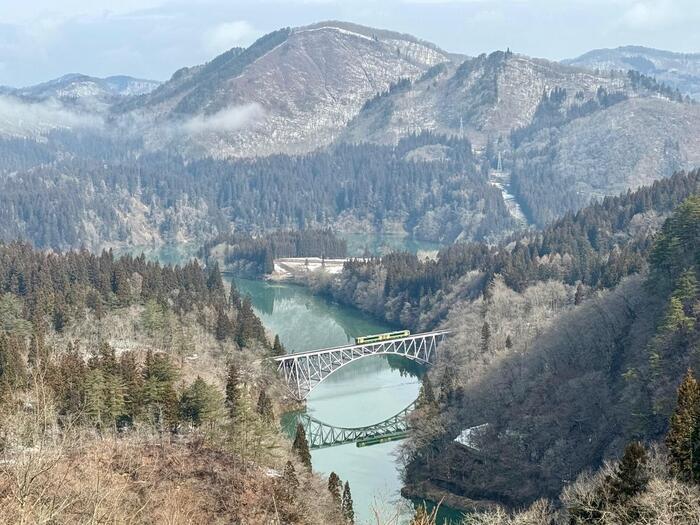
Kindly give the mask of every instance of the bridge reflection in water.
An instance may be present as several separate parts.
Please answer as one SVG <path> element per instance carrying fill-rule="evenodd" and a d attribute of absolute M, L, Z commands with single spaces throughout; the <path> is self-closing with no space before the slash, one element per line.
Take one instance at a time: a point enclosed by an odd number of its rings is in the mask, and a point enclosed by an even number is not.
<path fill-rule="evenodd" d="M 415 407 L 415 401 L 393 416 L 380 422 L 371 425 L 359 427 L 343 427 L 331 425 L 318 420 L 304 412 L 297 413 L 290 423 L 290 436 L 299 422 L 303 426 L 310 448 L 317 449 L 353 443 L 359 446 L 366 446 L 405 438 L 409 429 L 409 420 L 408 416 Z"/>

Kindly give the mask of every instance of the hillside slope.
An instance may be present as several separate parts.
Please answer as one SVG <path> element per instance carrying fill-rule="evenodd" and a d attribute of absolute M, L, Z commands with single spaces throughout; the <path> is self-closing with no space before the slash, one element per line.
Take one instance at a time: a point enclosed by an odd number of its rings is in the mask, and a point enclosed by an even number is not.
<path fill-rule="evenodd" d="M 563 66 L 557 63 L 501 51 L 467 60 L 459 64 L 437 65 L 413 83 L 405 82 L 384 93 L 365 105 L 362 112 L 352 121 L 342 138 L 352 142 L 363 141 L 392 142 L 404 134 L 424 129 L 454 134 L 462 130 L 477 147 L 483 147 L 489 136 L 507 135 L 511 130 L 530 124 L 544 92 L 556 87 L 567 89 L 569 93 L 568 105 L 592 99 L 600 87 L 610 91 L 624 90 L 628 83 L 623 75 L 599 75 L 580 69 Z"/>

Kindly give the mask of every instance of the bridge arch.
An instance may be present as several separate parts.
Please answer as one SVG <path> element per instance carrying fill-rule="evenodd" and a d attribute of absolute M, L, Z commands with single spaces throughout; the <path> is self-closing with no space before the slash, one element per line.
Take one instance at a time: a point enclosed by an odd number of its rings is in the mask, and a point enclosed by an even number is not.
<path fill-rule="evenodd" d="M 398 355 L 425 364 L 432 364 L 439 343 L 443 341 L 449 333 L 448 331 L 437 331 L 410 335 L 405 337 L 374 343 L 355 345 L 349 345 L 338 347 L 305 352 L 293 353 L 282 356 L 275 357 L 278 369 L 293 396 L 300 401 L 304 400 L 317 386 L 331 375 L 348 364 L 368 356 L 377 355 Z"/>

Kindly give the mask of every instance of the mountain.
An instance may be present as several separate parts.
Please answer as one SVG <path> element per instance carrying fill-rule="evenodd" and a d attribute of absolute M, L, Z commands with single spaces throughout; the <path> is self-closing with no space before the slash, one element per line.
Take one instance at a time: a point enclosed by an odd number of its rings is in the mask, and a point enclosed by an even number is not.
<path fill-rule="evenodd" d="M 567 212 L 581 208 L 591 200 L 645 184 L 681 169 L 692 169 L 700 164 L 700 145 L 695 130 L 700 127 L 700 107 L 689 102 L 673 90 L 651 78 L 635 72 L 598 72 L 506 52 L 496 52 L 467 60 L 460 64 L 448 63 L 439 64 L 414 81 L 403 80 L 367 102 L 341 135 L 340 140 L 355 143 L 369 141 L 391 144 L 403 135 L 424 130 L 453 135 L 462 133 L 469 138 L 490 168 L 496 168 L 500 156 L 511 191 L 531 222 L 541 226 Z"/>
<path fill-rule="evenodd" d="M 449 134 L 459 133 L 461 128 L 477 147 L 484 147 L 489 136 L 507 135 L 511 130 L 531 124 L 544 92 L 557 88 L 566 89 L 569 94 L 567 101 L 569 105 L 593 99 L 600 87 L 609 91 L 625 90 L 628 83 L 624 75 L 600 75 L 545 60 L 500 51 L 456 63 L 445 63 L 435 66 L 413 82 L 403 81 L 366 103 L 359 114 L 351 122 L 341 138 L 350 142 L 369 141 L 392 144 L 400 136 L 419 130 L 428 130 Z"/>
<path fill-rule="evenodd" d="M 437 63 L 448 62 L 455 57 L 433 45 L 410 36 L 341 22 L 324 22 L 310 26 L 282 29 L 264 36 L 246 49 L 235 48 L 202 65 L 180 70 L 167 82 L 148 94 L 118 105 L 115 109 L 116 115 L 127 115 L 148 123 L 149 128 L 158 123 L 171 132 L 163 134 L 163 128 L 146 134 L 149 147 L 187 144 L 190 151 L 221 156 L 246 156 L 285 152 L 290 153 L 306 152 L 328 144 L 337 137 L 366 101 L 402 78 L 417 78 Z"/>
<path fill-rule="evenodd" d="M 40 100 L 55 99 L 64 102 L 75 102 L 84 99 L 91 99 L 103 102 L 113 102 L 118 98 L 147 94 L 157 87 L 161 82 L 151 80 L 139 79 L 122 75 L 100 78 L 74 73 L 39 84 L 14 90 L 13 95 L 33 100 Z"/>
<path fill-rule="evenodd" d="M 35 85 L 22 88 L 15 88 L 0 86 L 0 137 L 11 138 L 33 139 L 42 144 L 46 143 L 47 135 L 58 130 L 80 133 L 86 129 L 93 133 L 103 131 L 106 114 L 115 103 L 128 98 L 148 93 L 160 84 L 156 81 L 140 79 L 122 75 L 100 78 L 79 74 L 68 74 L 59 78 Z M 66 151 L 56 151 L 58 155 Z"/>
<path fill-rule="evenodd" d="M 382 231 L 400 223 L 402 230 L 427 240 L 495 239 L 512 231 L 513 221 L 502 215 L 499 200 L 483 184 L 499 187 L 518 220 L 540 227 L 595 200 L 669 176 L 672 172 L 700 165 L 700 106 L 663 83 L 636 71 L 598 71 L 502 51 L 472 58 L 451 54 L 412 36 L 335 21 L 295 28 L 284 28 L 264 36 L 247 48 L 233 48 L 207 63 L 182 69 L 151 91 L 155 83 L 122 77 L 99 79 L 74 74 L 0 97 L 0 133 L 8 139 L 0 143 L 4 172 L 21 171 L 27 176 L 32 167 L 66 159 L 90 159 L 98 166 L 138 161 L 143 164 L 157 158 L 144 153 L 173 154 L 182 164 L 209 156 L 221 160 L 287 154 L 269 165 L 283 173 L 303 174 L 312 163 L 325 184 L 313 207 L 269 215 L 254 203 L 246 207 L 247 220 L 234 214 L 226 218 L 239 226 L 288 227 L 291 223 L 321 226 L 339 225 L 346 218 L 375 221 L 372 227 Z M 421 170 L 436 170 L 445 181 L 444 160 L 458 153 L 445 142 L 462 137 L 471 149 L 469 168 L 455 176 L 446 195 L 444 186 L 423 203 L 407 204 L 390 219 L 381 205 L 356 201 L 337 188 L 338 174 L 356 173 L 356 158 L 371 159 L 377 151 L 364 144 L 396 149 L 407 160 L 435 164 Z M 331 165 L 318 156 L 308 163 L 293 156 L 348 146 L 359 146 L 349 164 Z M 414 151 L 404 151 L 400 141 L 426 133 L 434 137 Z M 427 199 L 423 180 L 415 179 L 408 188 Z M 51 235 L 42 243 L 63 246 L 70 240 Z M 193 216 L 172 230 L 191 231 Z M 26 222 L 40 226 L 46 221 L 33 217 Z M 90 237 L 90 245 L 99 245 L 101 234 Z M 130 186 L 124 196 L 139 200 Z M 0 231 L 15 232 L 17 222 Z M 208 194 L 213 209 L 221 203 Z M 356 184 L 357 175 L 342 182 Z M 440 210 L 425 214 L 429 205 Z M 306 214 L 312 208 L 320 215 Z"/>
<path fill-rule="evenodd" d="M 561 63 L 590 69 L 607 70 L 635 70 L 652 77 L 700 101 L 700 53 L 687 54 L 661 50 L 639 46 L 623 46 L 612 49 L 599 49 L 590 51 L 576 58 L 565 60 Z"/>

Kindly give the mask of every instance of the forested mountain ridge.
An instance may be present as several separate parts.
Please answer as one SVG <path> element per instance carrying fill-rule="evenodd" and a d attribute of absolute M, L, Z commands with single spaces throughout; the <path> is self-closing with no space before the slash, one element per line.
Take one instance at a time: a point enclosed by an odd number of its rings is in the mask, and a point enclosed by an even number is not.
<path fill-rule="evenodd" d="M 454 55 L 408 35 L 332 21 L 269 33 L 247 48 L 234 48 L 202 65 L 182 69 L 152 91 L 138 96 L 109 96 L 94 109 L 81 105 L 72 88 L 96 83 L 95 79 L 72 75 L 32 88 L 34 95 L 0 97 L 0 183 L 5 189 L 0 238 L 24 237 L 49 247 L 104 246 L 127 242 L 142 244 L 190 241 L 203 242 L 233 227 L 266 229 L 322 227 L 407 233 L 418 239 L 445 242 L 474 239 L 497 240 L 518 225 L 503 209 L 503 199 L 486 184 L 501 160 L 501 176 L 530 223 L 538 228 L 593 201 L 697 166 L 700 162 L 700 108 L 666 85 L 635 71 L 596 72 L 503 51 L 471 58 Z M 262 171 L 301 173 L 312 165 L 322 196 L 301 182 L 308 211 L 299 204 L 272 204 L 254 195 L 285 188 L 280 178 Z M 191 188 L 193 169 L 217 171 L 213 186 L 227 193 L 234 187 L 247 195 L 248 207 Z M 382 156 L 380 182 L 350 181 L 356 171 L 376 169 L 359 163 L 364 149 L 368 158 Z M 463 141 L 474 165 L 464 169 L 451 163 L 450 141 Z M 119 173 L 103 184 L 101 171 L 135 171 L 138 165 L 147 184 L 115 182 L 124 176 Z M 422 134 L 441 138 L 406 151 L 404 145 Z M 50 188 L 52 198 L 40 203 L 40 211 L 27 210 L 30 201 Z M 252 194 L 238 186 L 247 170 L 246 185 L 256 187 Z M 379 200 L 357 198 L 368 187 Z M 440 170 L 437 180 L 416 174 Z M 223 182 L 228 171 L 235 173 L 233 186 Z M 388 152 L 395 146 L 402 159 L 392 159 Z M 394 170 L 415 172 L 414 176 L 398 177 Z M 389 198 L 391 181 L 400 202 Z M 173 170 L 156 183 L 161 169 Z M 353 167 L 346 164 L 350 150 Z M 175 171 L 183 180 L 173 181 Z"/>
<path fill-rule="evenodd" d="M 39 84 L 15 89 L 11 92 L 17 96 L 35 100 L 55 99 L 65 102 L 76 103 L 82 98 L 89 98 L 102 100 L 108 102 L 116 102 L 119 98 L 147 94 L 159 86 L 160 82 L 152 80 L 140 79 L 124 75 L 117 75 L 101 78 L 81 74 L 73 73 Z"/>
<path fill-rule="evenodd" d="M 679 53 L 640 46 L 622 46 L 614 49 L 598 49 L 590 51 L 576 58 L 565 60 L 561 63 L 590 69 L 611 70 L 619 70 L 626 71 L 631 69 L 646 75 L 651 76 L 696 99 L 700 98 L 700 53 Z"/>
<path fill-rule="evenodd" d="M 397 146 L 344 145 L 304 156 L 281 156 L 231 161 L 209 159 L 190 161 L 179 156 L 155 153 L 134 158 L 126 152 L 124 157 L 110 162 L 77 154 L 74 159 L 59 160 L 0 176 L 0 239 L 25 238 L 42 247 L 64 248 L 77 246 L 136 245 L 191 241 L 201 243 L 234 228 L 246 232 L 262 232 L 273 229 L 327 227 L 343 230 L 389 231 L 406 232 L 423 239 L 451 241 L 459 237 L 470 239 L 497 238 L 516 227 L 497 188 L 491 186 L 473 159 L 469 142 L 426 134 L 403 139 Z M 9 159 L 16 167 L 31 163 L 29 159 L 45 159 L 51 152 L 27 147 L 22 154 Z M 444 157 L 436 161 L 422 160 L 420 155 L 413 161 L 411 154 L 425 147 L 439 147 Z M 18 141 L 7 147 L 12 152 Z"/>
<path fill-rule="evenodd" d="M 352 142 L 373 141 L 390 144 L 406 133 L 424 129 L 450 134 L 462 133 L 469 138 L 491 168 L 496 168 L 500 155 L 503 167 L 512 179 L 512 191 L 531 222 L 541 227 L 569 211 L 574 211 L 597 199 L 646 184 L 682 169 L 693 169 L 700 164 L 700 143 L 694 130 L 700 126 L 700 108 L 673 89 L 634 71 L 595 72 L 506 52 L 495 52 L 454 64 L 440 64 L 415 81 L 404 80 L 366 103 L 361 112 L 350 122 L 340 139 Z"/>
<path fill-rule="evenodd" d="M 459 301 L 468 301 L 483 294 L 493 276 L 498 275 L 510 289 L 521 292 L 538 283 L 552 280 L 570 286 L 581 284 L 582 290 L 614 287 L 624 277 L 642 270 L 654 236 L 666 216 L 684 200 L 700 190 L 700 169 L 689 173 L 680 173 L 633 192 L 606 198 L 575 213 L 570 213 L 542 230 L 520 232 L 500 243 L 490 246 L 480 243 L 456 243 L 441 250 L 436 260 L 420 260 L 415 254 L 397 253 L 381 258 L 350 260 L 338 278 L 318 284 L 320 292 L 331 294 L 336 300 L 349 303 L 396 324 L 420 329 L 434 327 Z"/>
<path fill-rule="evenodd" d="M 407 449 L 409 494 L 439 488 L 467 498 L 493 500 L 516 506 L 544 496 L 554 497 L 581 472 L 619 455 L 629 440 L 659 440 L 667 430 L 676 399 L 676 389 L 687 369 L 700 366 L 696 349 L 700 333 L 698 272 L 700 237 L 700 202 L 697 185 L 693 194 L 681 203 L 667 220 L 648 248 L 627 245 L 623 250 L 645 256 L 649 265 L 623 270 L 620 283 L 600 291 L 549 280 L 532 283 L 518 293 L 506 285 L 507 276 L 488 281 L 482 296 L 453 304 L 444 326 L 453 329 L 454 337 L 443 347 L 439 368 L 431 372 L 429 381 L 435 386 L 433 409 L 416 415 L 416 430 Z M 452 441 L 465 429 L 483 424 L 469 436 L 469 447 Z"/>

